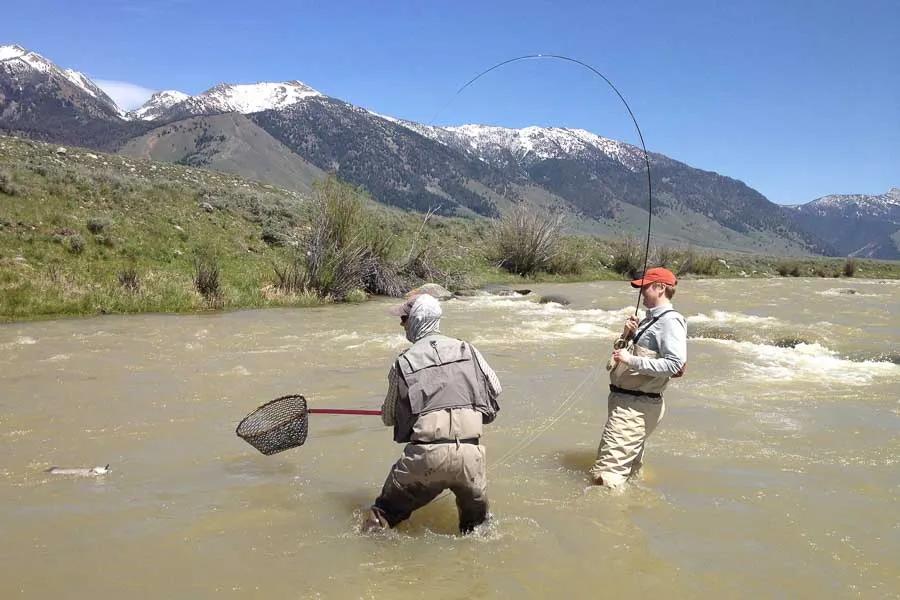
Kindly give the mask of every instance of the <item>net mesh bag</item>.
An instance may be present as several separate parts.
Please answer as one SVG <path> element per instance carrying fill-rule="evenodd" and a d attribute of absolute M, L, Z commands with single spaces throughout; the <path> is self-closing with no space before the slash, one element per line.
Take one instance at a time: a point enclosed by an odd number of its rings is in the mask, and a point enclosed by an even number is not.
<path fill-rule="evenodd" d="M 244 418 L 237 427 L 236 434 L 265 455 L 270 455 L 303 445 L 306 440 L 308 431 L 308 416 L 306 399 L 301 395 L 288 395 L 280 397 L 261 406 Z"/>

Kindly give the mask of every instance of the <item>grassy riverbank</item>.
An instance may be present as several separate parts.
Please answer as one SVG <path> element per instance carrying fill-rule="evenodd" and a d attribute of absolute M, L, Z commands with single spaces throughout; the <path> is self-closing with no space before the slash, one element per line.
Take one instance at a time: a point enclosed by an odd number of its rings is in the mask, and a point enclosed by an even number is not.
<path fill-rule="evenodd" d="M 315 218 L 315 202 L 307 197 L 226 174 L 168 164 L 141 161 L 74 148 L 58 151 L 56 146 L 0 136 L 0 321 L 107 313 L 172 312 L 278 306 L 304 306 L 333 301 L 308 286 L 285 286 L 283 276 L 287 266 L 300 264 Z M 364 200 L 366 225 L 383 261 L 422 278 L 424 269 L 452 288 L 475 287 L 488 283 L 522 284 L 531 281 L 575 281 L 623 278 L 622 272 L 634 267 L 635 241 L 564 237 L 555 264 L 527 279 L 500 269 L 490 221 L 406 214 Z M 845 259 L 806 258 L 793 259 L 663 248 L 654 250 L 654 262 L 663 262 L 692 276 L 721 277 L 833 276 L 844 272 Z M 855 263 L 856 277 L 900 278 L 900 263 L 862 260 Z M 354 302 L 366 298 L 362 289 L 341 297 Z"/>

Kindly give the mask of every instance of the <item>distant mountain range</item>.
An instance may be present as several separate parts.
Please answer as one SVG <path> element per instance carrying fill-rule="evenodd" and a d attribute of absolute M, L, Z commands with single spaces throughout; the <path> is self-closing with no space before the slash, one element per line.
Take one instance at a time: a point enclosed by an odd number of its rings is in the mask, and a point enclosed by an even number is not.
<path fill-rule="evenodd" d="M 646 222 L 646 175 L 643 154 L 639 148 L 580 129 L 537 127 L 514 129 L 482 125 L 435 127 L 385 116 L 326 95 L 301 82 L 221 84 L 194 96 L 171 90 L 156 93 L 139 109 L 126 113 L 85 74 L 62 68 L 21 46 L 0 46 L 0 132 L 224 171 L 304 192 L 327 171 L 368 190 L 377 201 L 411 210 L 435 209 L 442 214 L 496 216 L 518 201 L 567 212 L 579 231 L 608 235 L 641 231 Z M 798 207 L 779 207 L 739 180 L 697 169 L 658 153 L 650 153 L 654 191 L 654 236 L 660 241 L 726 249 L 788 254 L 805 253 L 900 258 L 896 189 L 877 197 L 829 196 Z"/>
<path fill-rule="evenodd" d="M 900 189 L 896 187 L 881 195 L 829 195 L 792 208 L 795 212 L 795 221 L 804 229 L 821 238 L 830 240 L 836 254 L 887 259 L 900 259 Z"/>

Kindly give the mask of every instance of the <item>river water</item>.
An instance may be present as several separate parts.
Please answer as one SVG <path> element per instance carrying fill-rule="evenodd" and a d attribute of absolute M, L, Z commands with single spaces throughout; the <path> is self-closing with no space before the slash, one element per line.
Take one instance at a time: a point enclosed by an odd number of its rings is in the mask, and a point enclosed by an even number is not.
<path fill-rule="evenodd" d="M 0 553 L 2 598 L 422 598 L 592 598 L 605 596 L 687 598 L 899 597 L 900 587 L 900 336 L 897 282 L 779 279 L 683 281 L 675 306 L 689 318 L 689 375 L 669 385 L 667 416 L 649 443 L 643 477 L 617 493 L 589 486 L 587 477 L 605 417 L 607 349 L 635 300 L 627 285 L 612 282 L 535 286 L 536 291 L 562 293 L 573 301 L 568 307 L 493 296 L 446 301 L 443 332 L 470 340 L 480 348 L 503 382 L 502 413 L 486 433 L 493 522 L 473 536 L 457 537 L 455 506 L 449 497 L 434 502 L 396 530 L 376 536 L 361 535 L 356 524 L 400 451 L 377 417 L 312 415 L 307 445 L 278 455 L 264 457 L 233 435 L 239 418 L 264 401 L 286 393 L 304 393 L 313 407 L 380 408 L 387 368 L 406 343 L 384 300 L 349 306 L 184 316 L 116 316 L 0 326 Z M 54 476 L 43 472 L 48 467 L 106 465 L 113 470 L 103 478 Z"/>

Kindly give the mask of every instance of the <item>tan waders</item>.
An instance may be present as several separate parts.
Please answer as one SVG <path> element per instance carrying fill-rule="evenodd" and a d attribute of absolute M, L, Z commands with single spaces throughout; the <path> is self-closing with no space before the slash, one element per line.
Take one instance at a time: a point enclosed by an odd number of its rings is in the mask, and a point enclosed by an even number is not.
<path fill-rule="evenodd" d="M 456 443 L 407 444 L 399 460 L 394 464 L 374 505 L 372 510 L 391 527 L 408 518 L 413 511 L 424 506 L 447 488 L 455 494 L 459 517 L 459 528 L 461 533 L 468 533 L 485 520 L 488 507 L 486 494 L 485 449 L 474 440 L 464 441 Z"/>

